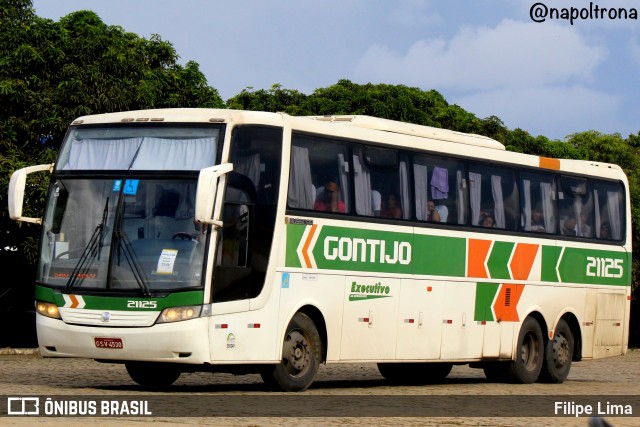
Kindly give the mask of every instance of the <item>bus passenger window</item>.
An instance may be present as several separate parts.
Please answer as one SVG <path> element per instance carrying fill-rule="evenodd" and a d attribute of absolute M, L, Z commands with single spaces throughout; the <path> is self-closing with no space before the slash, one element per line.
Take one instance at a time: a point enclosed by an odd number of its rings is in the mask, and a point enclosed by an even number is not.
<path fill-rule="evenodd" d="M 467 186 L 464 177 L 464 163 L 442 157 L 434 156 L 415 156 L 413 165 L 415 206 L 415 216 L 417 220 L 435 223 L 466 224 L 467 218 L 466 202 L 468 194 Z"/>
<path fill-rule="evenodd" d="M 520 171 L 520 195 L 521 217 L 521 225 L 523 230 L 538 233 L 555 234 L 557 229 L 557 207 L 556 203 L 557 197 L 556 185 L 554 175 L 546 173 L 541 173 L 526 171 Z"/>
<path fill-rule="evenodd" d="M 514 230 L 518 229 L 519 207 L 518 187 L 515 177 L 515 173 L 512 169 L 497 167 L 493 165 L 471 164 L 469 168 L 469 184 L 471 216 L 472 225 L 486 227 L 494 227 L 500 229 Z"/>
<path fill-rule="evenodd" d="M 593 237 L 604 240 L 622 240 L 625 232 L 625 216 L 624 189 L 620 183 L 593 180 L 594 216 L 594 233 Z"/>
<path fill-rule="evenodd" d="M 347 152 L 348 144 L 307 135 L 294 135 L 293 140 L 287 201 L 288 207 L 298 209 L 331 211 L 331 200 L 327 197 L 335 195 L 336 199 L 334 212 L 350 212 L 349 177 L 349 168 Z M 333 184 L 329 189 L 325 188 L 329 182 Z"/>
<path fill-rule="evenodd" d="M 561 176 L 561 190 L 559 194 L 560 224 L 562 235 L 581 237 L 591 237 L 593 229 L 594 206 L 592 193 L 588 191 L 588 181 L 584 178 Z"/>

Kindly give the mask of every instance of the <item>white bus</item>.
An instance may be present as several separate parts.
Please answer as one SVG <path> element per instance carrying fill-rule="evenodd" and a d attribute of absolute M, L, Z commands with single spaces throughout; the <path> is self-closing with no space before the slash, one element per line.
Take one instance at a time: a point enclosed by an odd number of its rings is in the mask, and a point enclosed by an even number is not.
<path fill-rule="evenodd" d="M 631 263 L 631 221 L 628 184 L 624 173 L 615 165 L 573 160 L 559 160 L 505 151 L 503 144 L 485 137 L 363 116 L 292 117 L 287 114 L 209 109 L 170 109 L 123 112 L 80 117 L 71 124 L 55 163 L 15 171 L 10 182 L 10 216 L 17 220 L 43 223 L 35 292 L 39 349 L 43 357 L 80 357 L 124 364 L 133 381 L 147 388 L 168 387 L 184 372 L 260 373 L 270 388 L 298 392 L 311 386 L 321 363 L 377 363 L 381 374 L 390 381 L 419 383 L 444 379 L 457 363 L 482 368 L 489 379 L 529 383 L 537 381 L 563 382 L 573 361 L 626 353 L 628 341 Z M 22 214 L 26 175 L 46 169 L 52 173 L 44 218 L 26 218 Z"/>

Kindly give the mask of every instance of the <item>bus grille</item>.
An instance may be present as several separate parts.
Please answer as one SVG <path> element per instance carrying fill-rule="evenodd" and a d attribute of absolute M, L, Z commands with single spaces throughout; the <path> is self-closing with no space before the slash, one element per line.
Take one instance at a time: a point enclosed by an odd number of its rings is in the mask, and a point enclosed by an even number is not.
<path fill-rule="evenodd" d="M 141 327 L 150 326 L 154 324 L 159 314 L 157 311 L 119 311 L 97 310 L 92 310 L 72 308 L 60 308 L 60 313 L 64 322 L 70 324 L 88 325 L 106 327 Z"/>

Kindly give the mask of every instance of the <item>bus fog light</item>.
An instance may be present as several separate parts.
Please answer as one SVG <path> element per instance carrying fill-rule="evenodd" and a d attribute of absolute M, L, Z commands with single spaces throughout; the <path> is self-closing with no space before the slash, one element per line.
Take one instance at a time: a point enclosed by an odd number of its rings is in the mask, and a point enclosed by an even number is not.
<path fill-rule="evenodd" d="M 36 301 L 36 312 L 44 316 L 53 318 L 57 319 L 61 319 L 61 317 L 58 308 L 55 304 L 40 301 Z"/>
<path fill-rule="evenodd" d="M 175 307 L 165 308 L 161 313 L 156 323 L 167 323 L 180 321 L 187 320 L 199 317 L 203 306 L 186 306 L 184 307 Z"/>

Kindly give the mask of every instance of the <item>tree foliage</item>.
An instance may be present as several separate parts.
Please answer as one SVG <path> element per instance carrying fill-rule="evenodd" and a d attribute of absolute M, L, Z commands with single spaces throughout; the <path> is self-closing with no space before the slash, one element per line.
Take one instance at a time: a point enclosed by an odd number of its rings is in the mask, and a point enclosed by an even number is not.
<path fill-rule="evenodd" d="M 155 35 L 148 39 L 142 38 L 119 27 L 105 24 L 94 12 L 80 11 L 69 14 L 57 22 L 37 17 L 34 13 L 31 0 L 3 0 L 0 4 L 0 200 L 5 207 L 8 182 L 11 173 L 20 167 L 53 161 L 69 123 L 79 116 L 114 111 L 169 107 L 225 107 L 216 89 L 209 86 L 197 63 L 190 61 L 183 66 L 177 62 L 179 58 L 172 44 Z M 0 231 L 10 231 L 12 241 L 20 241 L 27 256 L 33 259 L 36 253 L 28 243 L 39 236 L 39 227 L 24 225 L 18 228 L 8 217 L 6 207 L 0 210 Z M 40 216 L 48 177 L 36 178 L 30 183 L 38 188 L 25 203 L 25 215 Z"/>

